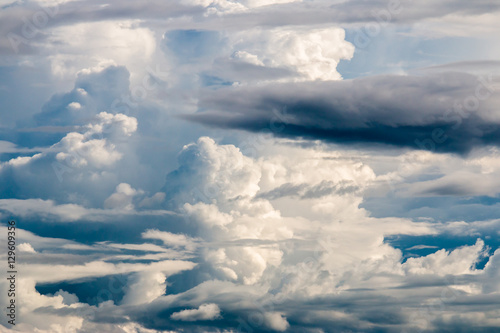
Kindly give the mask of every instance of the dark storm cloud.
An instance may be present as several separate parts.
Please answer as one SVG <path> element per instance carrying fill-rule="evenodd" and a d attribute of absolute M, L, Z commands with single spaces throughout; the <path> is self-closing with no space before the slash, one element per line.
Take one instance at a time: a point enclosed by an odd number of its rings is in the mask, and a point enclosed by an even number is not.
<path fill-rule="evenodd" d="M 323 140 L 329 142 L 342 143 L 384 144 L 400 147 L 465 154 L 475 147 L 487 145 L 500 145 L 500 120 L 497 109 L 500 104 L 500 95 L 495 89 L 496 77 L 480 77 L 458 72 L 447 72 L 420 76 L 379 76 L 341 81 L 277 84 L 255 87 L 232 87 L 206 92 L 199 101 L 200 112 L 185 117 L 190 120 L 215 127 L 241 129 L 252 131 L 269 130 L 278 136 Z"/>

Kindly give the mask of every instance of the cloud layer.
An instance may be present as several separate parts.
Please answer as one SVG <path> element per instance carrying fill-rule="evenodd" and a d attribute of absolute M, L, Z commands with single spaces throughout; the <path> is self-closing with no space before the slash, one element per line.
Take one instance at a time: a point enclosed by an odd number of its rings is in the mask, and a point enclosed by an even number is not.
<path fill-rule="evenodd" d="M 319 139 L 337 143 L 359 143 L 386 144 L 398 147 L 464 154 L 476 147 L 499 144 L 499 120 L 495 111 L 499 104 L 497 77 L 477 77 L 466 73 L 446 72 L 422 76 L 382 76 L 327 83 L 273 84 L 272 86 L 227 88 L 213 92 L 208 92 L 200 102 L 202 112 L 184 116 L 188 119 L 217 127 L 242 129 L 258 132 L 267 130 L 279 136 Z"/>
<path fill-rule="evenodd" d="M 5 315 L 0 318 L 0 332 L 50 333 L 281 332 L 496 332 L 499 328 L 500 263 L 499 128 L 500 51 L 498 40 L 499 6 L 489 1 L 378 1 L 274 0 L 82 1 L 5 1 L 0 6 L 0 125 L 0 234 L 7 235 L 6 220 L 16 220 L 17 322 L 12 326 Z M 10 299 L 2 294 L 0 305 L 5 308 Z M 1 279 L 0 289 L 5 290 L 9 281 Z"/>

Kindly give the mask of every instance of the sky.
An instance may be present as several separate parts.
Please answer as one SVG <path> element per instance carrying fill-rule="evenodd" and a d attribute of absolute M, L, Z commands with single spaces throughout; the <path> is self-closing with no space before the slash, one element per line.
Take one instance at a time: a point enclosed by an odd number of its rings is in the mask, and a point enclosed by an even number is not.
<path fill-rule="evenodd" d="M 364 332 L 369 333 L 500 332 L 500 39 L 500 3 L 495 1 L 425 0 L 151 0 L 139 2 L 128 0 L 0 0 L 0 221 L 2 270 L 0 332 L 48 333 L 285 332 Z M 8 296 L 7 238 L 9 222 L 16 221 L 16 296 Z M 12 298 L 16 306 L 15 326 L 7 314 Z"/>

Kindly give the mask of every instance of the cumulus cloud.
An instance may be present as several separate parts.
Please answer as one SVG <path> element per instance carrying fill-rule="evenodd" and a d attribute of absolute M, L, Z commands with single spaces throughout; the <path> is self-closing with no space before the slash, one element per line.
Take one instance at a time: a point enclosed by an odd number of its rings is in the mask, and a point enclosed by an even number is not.
<path fill-rule="evenodd" d="M 331 184 L 347 184 L 357 190 L 375 179 L 373 172 L 368 167 L 353 161 L 351 166 L 347 166 L 345 160 L 326 159 L 319 157 L 322 153 L 317 151 L 301 162 L 280 158 L 276 161 L 255 161 L 243 155 L 236 147 L 229 145 L 220 146 L 208 138 L 201 138 L 197 143 L 186 146 L 179 156 L 180 168 L 168 175 L 165 190 L 171 197 L 170 202 L 180 206 L 189 219 L 197 224 L 202 232 L 198 235 L 206 241 L 221 243 L 241 239 L 267 240 L 271 242 L 265 247 L 247 245 L 243 242 L 240 247 L 234 243 L 215 249 L 207 249 L 204 253 L 205 261 L 221 274 L 221 277 L 246 284 L 254 284 L 260 281 L 266 270 L 279 265 L 283 259 L 284 252 L 276 242 L 289 240 L 296 234 L 309 233 L 299 226 L 302 222 L 296 218 L 312 219 L 317 224 L 322 220 L 331 221 L 331 215 L 340 220 L 344 218 L 351 220 L 356 216 L 361 220 L 366 220 L 367 216 L 357 208 L 359 201 L 355 191 L 332 191 L 324 182 Z M 293 200 L 295 207 L 291 208 L 286 194 L 278 195 L 268 194 L 282 192 L 290 179 L 301 179 L 312 186 L 306 185 L 300 200 Z M 381 251 L 393 251 L 381 243 L 383 236 L 370 245 L 364 241 L 358 243 L 359 256 L 362 257 L 376 248 Z M 342 224 L 336 226 L 326 227 L 327 233 L 344 233 Z M 422 225 L 423 229 L 408 224 L 408 232 L 432 232 Z M 355 239 L 369 238 L 373 230 L 365 234 L 360 232 Z M 340 267 L 348 266 L 349 258 L 343 263 L 338 257 L 336 261 Z M 385 228 L 379 225 L 379 231 L 390 232 L 390 220 Z M 176 193 L 179 181 L 183 184 L 181 193 Z M 352 235 L 345 234 L 345 240 L 352 239 Z M 315 168 L 311 170 L 311 160 L 314 161 Z M 275 171 L 287 166 L 281 173 Z M 276 207 L 283 207 L 286 211 L 282 212 Z M 349 229 L 355 228 L 352 221 Z M 404 232 L 401 225 L 398 232 Z M 227 179 L 239 180 L 231 182 Z M 352 252 L 350 256 L 358 256 Z M 397 258 L 397 253 L 391 253 Z"/>
<path fill-rule="evenodd" d="M 172 314 L 171 317 L 174 320 L 187 321 L 210 320 L 214 320 L 220 318 L 220 311 L 219 307 L 215 304 L 203 304 L 197 309 L 191 309 L 179 311 Z"/>
<path fill-rule="evenodd" d="M 115 144 L 108 142 L 109 139 L 114 140 L 119 139 L 124 136 L 129 136 L 137 130 L 137 119 L 121 114 L 114 115 L 104 112 L 100 112 L 96 117 L 95 121 L 83 127 L 84 133 L 74 132 L 68 133 L 57 143 L 51 147 L 51 151 L 57 152 L 55 157 L 58 162 L 63 163 L 67 168 L 72 167 L 77 168 L 85 166 L 90 166 L 98 168 L 111 165 L 122 158 L 122 154 L 115 150 Z M 19 157 L 6 163 L 14 166 L 26 164 L 32 160 L 42 157 L 42 154 L 36 154 L 31 157 Z M 47 153 L 43 155 L 47 156 Z"/>
<path fill-rule="evenodd" d="M 290 26 L 273 28 L 257 28 L 240 31 L 186 30 L 176 30 L 168 31 L 164 37 L 166 47 L 165 52 L 181 68 L 180 72 L 184 76 L 194 76 L 191 83 L 204 85 L 245 84 L 274 81 L 293 81 L 338 80 L 342 78 L 336 67 L 340 61 L 350 59 L 354 52 L 354 46 L 345 40 L 345 31 L 339 27 L 318 28 Z"/>
<path fill-rule="evenodd" d="M 145 27 L 141 27 L 137 20 L 122 20 L 118 22 L 112 21 L 84 22 L 70 25 L 62 25 L 51 29 L 48 46 L 52 44 L 59 44 L 58 52 L 51 57 L 51 65 L 53 74 L 57 76 L 70 77 L 79 71 L 84 66 L 90 68 L 104 62 L 124 65 L 133 70 L 142 64 L 146 64 L 155 50 L 155 40 L 153 32 Z M 86 48 L 86 53 L 75 55 L 74 50 L 82 50 Z M 132 43 L 139 48 L 132 48 L 126 47 Z"/>
<path fill-rule="evenodd" d="M 9 166 L 16 167 L 28 164 L 32 161 L 44 156 L 40 153 L 30 156 L 20 156 L 7 161 L 0 164 L 0 170 L 4 167 Z"/>
<path fill-rule="evenodd" d="M 38 215 L 42 216 L 46 215 L 51 216 L 59 216 L 63 219 L 70 221 L 80 218 L 84 214 L 85 210 L 84 208 L 74 204 L 57 205 L 52 201 L 46 201 L 38 199 L 16 200 L 18 199 L 1 199 L 0 204 L 1 209 L 7 211 L 14 212 L 20 216 Z"/>
<path fill-rule="evenodd" d="M 105 140 L 85 140 L 85 136 L 81 134 L 73 132 L 65 136 L 59 144 L 63 152 L 57 153 L 56 158 L 59 162 L 63 162 L 68 164 L 72 167 L 80 167 L 85 166 L 90 163 L 91 164 L 98 167 L 109 165 L 114 163 L 122 157 L 122 155 L 114 150 L 114 145 L 108 145 Z"/>
<path fill-rule="evenodd" d="M 189 330 L 195 322 L 205 329 L 248 327 L 258 330 L 284 331 L 292 329 L 331 327 L 355 330 L 371 328 L 374 323 L 386 330 L 396 323 L 402 327 L 412 327 L 424 319 L 410 319 L 411 309 L 433 300 L 436 288 L 448 288 L 445 279 L 450 279 L 449 288 L 465 302 L 469 302 L 484 290 L 496 290 L 497 286 L 488 277 L 496 274 L 494 255 L 483 269 L 475 266 L 488 255 L 485 241 L 480 239 L 473 245 L 449 250 L 429 246 L 433 253 L 403 261 L 402 251 L 385 242 L 386 237 L 392 235 L 420 236 L 441 234 L 460 227 L 474 234 L 478 228 L 492 228 L 487 225 L 440 225 L 395 218 L 373 218 L 359 206 L 364 192 L 378 183 L 377 175 L 370 167 L 346 152 L 328 150 L 324 145 L 306 148 L 282 143 L 263 147 L 259 159 L 246 156 L 234 145 L 217 144 L 213 139 L 205 137 L 184 147 L 179 156 L 179 167 L 168 175 L 164 188 L 165 200 L 163 204 L 186 216 L 184 223 L 192 225 L 188 234 L 164 230 L 167 225 L 158 225 L 158 229 L 147 229 L 140 235 L 145 240 L 160 241 L 159 245 L 103 242 L 90 247 L 89 251 L 133 251 L 122 253 L 109 253 L 105 258 L 83 261 L 79 264 L 30 263 L 22 266 L 25 275 L 44 283 L 90 279 L 117 274 L 127 274 L 123 298 L 115 304 L 101 303 L 98 318 L 79 322 L 83 330 L 107 325 L 125 312 L 141 328 L 163 330 L 183 328 Z M 61 303 L 47 306 L 57 313 L 75 313 L 68 308 L 78 299 L 63 292 L 51 297 L 61 297 Z M 113 202 L 126 203 L 136 191 L 128 184 L 122 182 L 111 196 Z M 441 311 L 424 318 L 426 327 L 436 327 Z M 182 257 L 182 253 L 192 256 L 194 260 L 166 260 L 162 255 Z M 388 297 L 402 306 L 396 311 L 386 306 Z M 141 315 L 143 310 L 157 319 L 154 325 Z M 64 249 L 81 252 L 85 247 L 68 244 Z M 315 305 L 305 314 L 300 310 L 304 302 Z M 413 158 L 423 163 L 434 160 L 416 154 Z M 48 276 L 39 273 L 49 268 L 60 273 Z M 422 170 L 418 163 L 407 170 Z M 29 243 L 41 242 L 31 236 Z M 146 252 L 137 256 L 136 251 Z M 350 187 L 356 190 L 341 190 Z"/>
<path fill-rule="evenodd" d="M 457 274 L 464 274 L 473 273 L 475 264 L 484 254 L 484 242 L 479 238 L 474 246 L 458 248 L 450 253 L 443 249 L 424 257 L 414 258 L 409 258 L 403 268 L 411 274 L 433 274 L 438 275 Z"/>
<path fill-rule="evenodd" d="M 3 183 L 1 187 L 8 187 L 14 198 L 18 195 L 23 199 L 33 200 L 37 199 L 73 204 L 68 196 L 64 194 L 63 188 L 73 185 L 73 196 L 89 187 L 90 183 L 98 182 L 103 187 L 96 196 L 106 195 L 104 199 L 110 195 L 109 191 L 120 183 L 115 180 L 111 171 L 116 165 L 118 161 L 122 160 L 128 151 L 127 140 L 137 129 L 137 119 L 121 114 L 113 114 L 101 111 L 86 124 L 66 134 L 55 143 L 48 147 L 43 148 L 41 153 L 22 153 L 30 155 L 14 157 L 0 164 L 0 174 L 10 179 L 9 183 Z M 75 203 L 89 206 L 89 201 Z M 101 201 L 93 207 L 103 207 Z"/>
<path fill-rule="evenodd" d="M 105 200 L 104 205 L 107 208 L 118 209 L 131 210 L 135 207 L 132 203 L 133 197 L 139 192 L 132 188 L 129 184 L 121 183 L 116 187 L 116 191 L 110 197 Z"/>
<path fill-rule="evenodd" d="M 32 246 L 31 244 L 27 243 L 23 243 L 19 244 L 18 248 L 20 252 L 32 253 L 36 253 L 36 252 Z"/>
<path fill-rule="evenodd" d="M 128 289 L 122 301 L 123 304 L 135 304 L 148 303 L 163 295 L 166 291 L 166 276 L 161 272 L 140 272 L 135 275 L 128 284 Z"/>
<path fill-rule="evenodd" d="M 341 59 L 350 59 L 354 52 L 354 46 L 345 40 L 345 34 L 343 29 L 336 27 L 322 29 L 278 28 L 270 30 L 258 30 L 241 32 L 231 38 L 235 39 L 233 57 L 240 62 L 255 66 L 283 69 L 296 74 L 292 79 L 305 81 L 314 80 L 337 80 L 342 77 L 337 71 L 337 65 Z"/>
<path fill-rule="evenodd" d="M 266 313 L 265 316 L 266 325 L 271 329 L 275 331 L 285 331 L 290 326 L 286 319 L 279 313 Z"/>
<path fill-rule="evenodd" d="M 83 69 L 76 74 L 76 78 L 73 89 L 69 92 L 52 96 L 42 107 L 41 112 L 33 115 L 37 125 L 63 126 L 68 125 L 83 124 L 87 123 L 89 118 L 106 110 L 110 110 L 115 100 L 119 100 L 122 94 L 128 94 L 130 72 L 124 67 L 111 64 L 104 64 L 97 68 Z"/>

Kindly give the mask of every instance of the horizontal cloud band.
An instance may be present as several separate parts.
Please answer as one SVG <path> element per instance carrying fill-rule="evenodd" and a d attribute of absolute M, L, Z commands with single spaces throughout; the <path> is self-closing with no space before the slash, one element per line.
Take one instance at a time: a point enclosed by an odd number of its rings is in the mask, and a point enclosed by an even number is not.
<path fill-rule="evenodd" d="M 475 147 L 490 145 L 500 145 L 500 118 L 496 109 L 500 103 L 500 95 L 496 90 L 494 77 L 478 77 L 464 73 L 451 72 L 416 76 L 380 76 L 341 81 L 295 83 L 253 87 L 243 86 L 226 88 L 205 93 L 198 105 L 202 111 L 185 117 L 190 120 L 212 126 L 256 131 L 267 130 L 278 136 L 318 139 L 338 143 L 364 143 L 383 144 L 442 152 L 465 154 Z"/>

